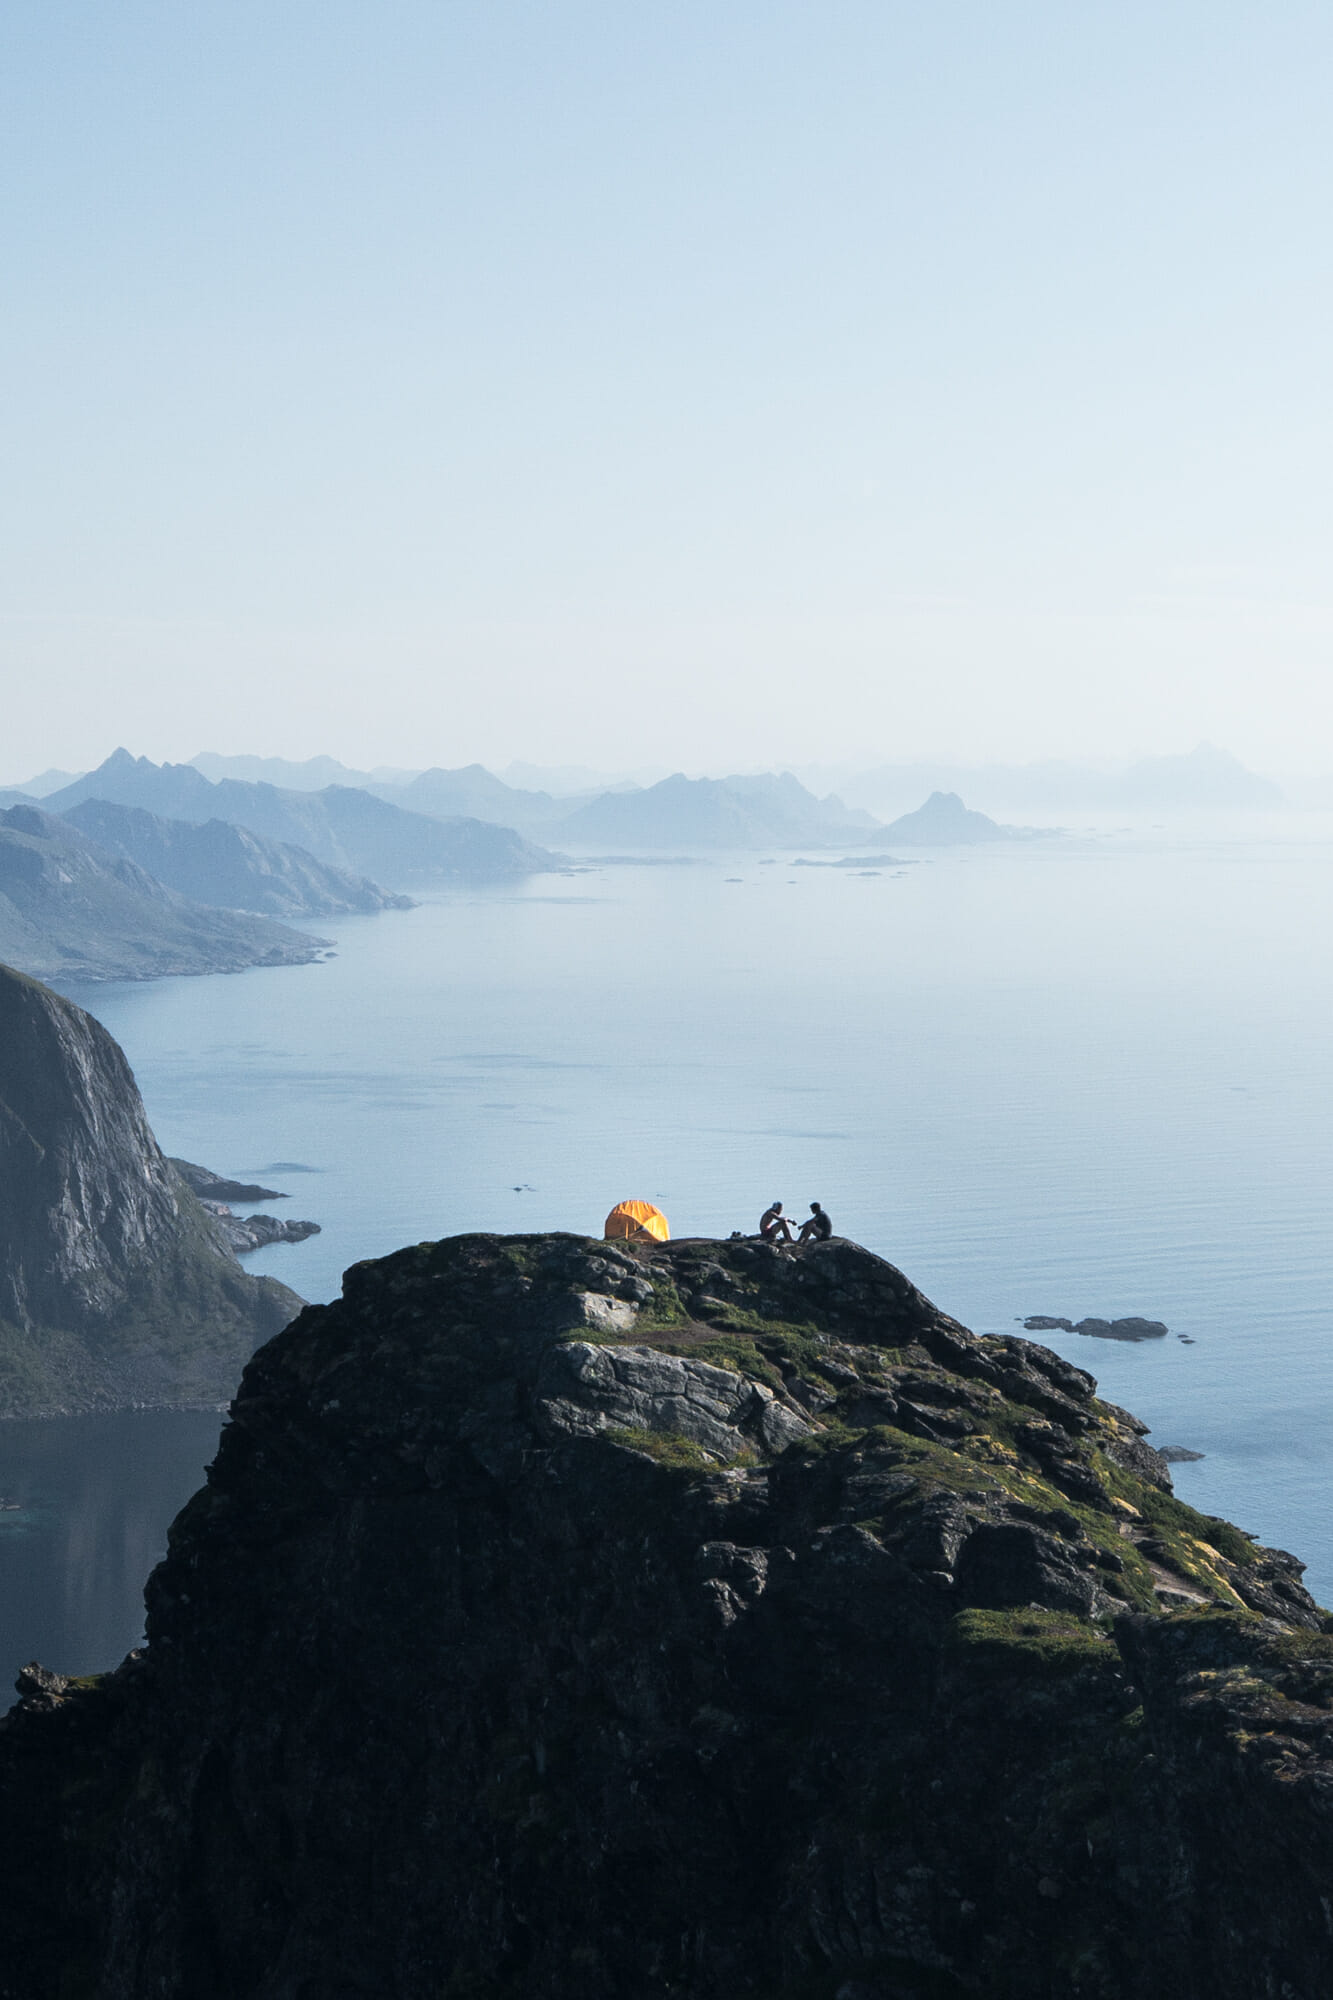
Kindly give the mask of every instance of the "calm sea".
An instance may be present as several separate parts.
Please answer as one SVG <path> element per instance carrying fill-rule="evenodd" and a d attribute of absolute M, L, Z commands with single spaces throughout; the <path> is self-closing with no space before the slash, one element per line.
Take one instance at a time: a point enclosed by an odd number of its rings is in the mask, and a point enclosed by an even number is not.
<path fill-rule="evenodd" d="M 1154 1441 L 1206 1454 L 1176 1469 L 1181 1496 L 1303 1556 L 1315 1593 L 1333 1602 L 1329 1445 L 1333 1435 L 1333 1312 L 1329 1226 L 1333 1197 L 1332 951 L 1328 923 L 1333 827 L 1279 819 L 1189 832 L 1109 832 L 924 856 L 914 866 L 868 873 L 750 856 L 671 865 L 608 866 L 335 925 L 338 957 L 312 967 L 76 991 L 125 1047 L 166 1150 L 290 1191 L 275 1212 L 317 1219 L 322 1235 L 248 1260 L 316 1300 L 335 1295 L 345 1265 L 413 1241 L 468 1229 L 598 1229 L 608 1207 L 627 1195 L 658 1201 L 678 1235 L 749 1229 L 774 1195 L 799 1211 L 817 1197 L 843 1233 L 892 1258 L 943 1307 L 980 1331 L 1008 1330 L 1026 1313 L 1154 1316 L 1172 1328 L 1167 1340 L 1139 1346 L 1044 1335 L 1152 1425 Z M 41 1508 L 0 1514 L 0 1670 L 45 1649 L 67 1671 L 106 1665 L 137 1637 L 142 1576 L 211 1451 L 217 1423 L 198 1417 L 101 1420 L 94 1499 L 84 1426 L 0 1428 L 0 1494 L 30 1465 Z M 162 1472 L 146 1498 L 144 1459 Z"/>

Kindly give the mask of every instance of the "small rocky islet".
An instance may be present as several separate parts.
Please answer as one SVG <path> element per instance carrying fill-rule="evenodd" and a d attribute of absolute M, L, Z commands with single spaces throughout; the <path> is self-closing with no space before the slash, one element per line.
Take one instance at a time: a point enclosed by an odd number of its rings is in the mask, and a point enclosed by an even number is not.
<path fill-rule="evenodd" d="M 286 1200 L 285 1192 L 235 1180 L 179 1158 L 169 1157 L 168 1163 L 199 1200 L 205 1211 L 212 1216 L 232 1251 L 238 1256 L 281 1242 L 297 1243 L 322 1232 L 319 1224 L 311 1220 L 284 1219 L 258 1213 L 245 1217 L 238 1216 L 230 1206 L 232 1201 Z"/>
<path fill-rule="evenodd" d="M 1135 1315 L 1111 1319 L 1095 1316 L 1087 1316 L 1076 1322 L 1066 1317 L 1041 1314 L 1028 1315 L 1022 1322 L 1026 1331 L 1060 1331 L 1079 1334 L 1088 1337 L 1135 1342 L 1166 1337 L 1170 1329 L 1164 1322 Z"/>
<path fill-rule="evenodd" d="M 879 1257 L 838 1239 L 793 1255 L 753 1241 L 618 1245 L 563 1235 L 468 1236 L 419 1245 L 348 1271 L 340 1301 L 305 1310 L 248 1364 L 207 1483 L 178 1519 L 148 1590 L 148 1644 L 112 1674 L 77 1683 L 33 1664 L 0 1731 L 0 1999 L 299 2000 L 390 1993 L 398 2000 L 963 2000 L 1318 1999 L 1327 1989 L 1333 1834 L 1333 1623 L 1302 1587 L 1299 1561 L 1181 1503 L 1140 1421 L 1098 1396 L 1091 1376 L 1028 1338 L 973 1336 Z"/>

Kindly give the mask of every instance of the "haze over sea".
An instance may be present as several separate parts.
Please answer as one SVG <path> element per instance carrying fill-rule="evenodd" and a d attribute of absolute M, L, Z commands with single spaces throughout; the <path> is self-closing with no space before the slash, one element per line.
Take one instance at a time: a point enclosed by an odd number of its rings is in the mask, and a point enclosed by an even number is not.
<path fill-rule="evenodd" d="M 321 1236 L 247 1260 L 318 1301 L 335 1295 L 345 1265 L 418 1240 L 466 1230 L 598 1230 L 616 1199 L 641 1195 L 663 1206 L 677 1235 L 748 1231 L 773 1195 L 800 1213 L 818 1197 L 844 1233 L 894 1260 L 941 1306 L 981 1332 L 1011 1331 L 1024 1314 L 1144 1315 L 1168 1322 L 1169 1338 L 1133 1347 L 1074 1335 L 1041 1335 L 1152 1426 L 1153 1441 L 1207 1454 L 1174 1470 L 1182 1497 L 1302 1556 L 1316 1596 L 1333 1601 L 1328 1443 L 1333 1431 L 1333 1306 L 1329 1289 L 1333 1084 L 1328 1035 L 1333 965 L 1326 915 L 1333 874 L 1333 821 L 1252 815 L 1243 821 L 1112 831 L 930 854 L 878 873 L 715 854 L 680 865 L 595 865 L 500 892 L 459 892 L 406 912 L 311 926 L 336 939 L 337 958 L 311 967 L 73 991 L 124 1045 L 165 1150 L 291 1191 L 273 1212 L 319 1220 Z M 0 1440 L 0 1485 L 35 1507 L 0 1519 L 0 1561 L 10 1584 L 0 1668 L 37 1652 L 68 1672 L 109 1665 L 137 1636 L 141 1585 L 170 1514 L 196 1485 L 217 1421 L 197 1416 L 88 1420 L 63 1472 L 54 1426 L 8 1426 Z M 120 1452 L 128 1497 L 116 1497 L 110 1469 Z"/>

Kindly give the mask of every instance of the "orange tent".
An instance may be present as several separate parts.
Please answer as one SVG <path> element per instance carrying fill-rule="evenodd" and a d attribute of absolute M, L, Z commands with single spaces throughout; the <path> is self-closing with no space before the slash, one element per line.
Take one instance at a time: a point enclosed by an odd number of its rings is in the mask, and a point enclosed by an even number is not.
<path fill-rule="evenodd" d="M 670 1240 L 670 1230 L 666 1217 L 652 1204 L 637 1200 L 627 1200 L 617 1204 L 607 1216 L 603 1232 L 606 1239 L 625 1239 L 642 1242 Z"/>

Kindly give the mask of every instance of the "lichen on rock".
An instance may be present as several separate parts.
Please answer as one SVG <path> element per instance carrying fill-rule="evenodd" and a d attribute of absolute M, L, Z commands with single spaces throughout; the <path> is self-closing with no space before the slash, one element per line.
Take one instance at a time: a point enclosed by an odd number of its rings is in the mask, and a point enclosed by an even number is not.
<path fill-rule="evenodd" d="M 390 1992 L 399 2000 L 733 2000 L 903 2000 L 1320 1995 L 1333 1790 L 1333 1638 L 1293 1559 L 1183 1505 L 1136 1418 L 1097 1397 L 1092 1377 L 1027 1339 L 974 1337 L 877 1256 L 838 1240 L 795 1254 L 751 1242 L 618 1246 L 558 1236 L 452 1238 L 352 1268 L 339 1303 L 308 1310 L 249 1363 L 207 1485 L 182 1513 L 149 1588 L 148 1649 L 93 1687 L 32 1678 L 0 1733 L 0 1866 L 13 1892 L 0 1932 L 0 2000 L 177 1995 L 202 2000 L 296 2000 Z"/>

